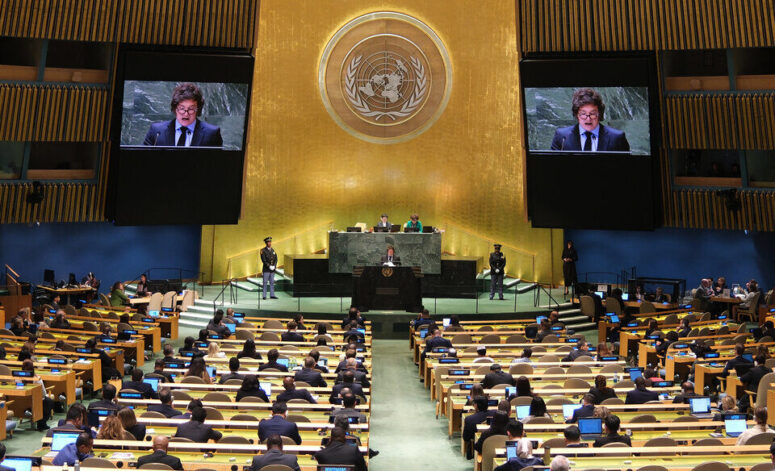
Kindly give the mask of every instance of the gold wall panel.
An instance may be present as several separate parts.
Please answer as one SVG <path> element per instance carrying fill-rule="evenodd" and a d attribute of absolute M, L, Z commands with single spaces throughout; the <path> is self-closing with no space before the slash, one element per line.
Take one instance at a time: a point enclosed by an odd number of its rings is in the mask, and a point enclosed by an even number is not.
<path fill-rule="evenodd" d="M 454 254 L 487 256 L 490 241 L 501 241 L 514 255 L 509 256 L 507 271 L 532 279 L 556 282 L 561 277 L 560 254 L 562 231 L 532 229 L 526 221 L 523 200 L 523 142 L 519 92 L 515 5 L 513 0 L 490 0 L 483 9 L 466 0 L 389 1 L 325 0 L 303 3 L 284 0 L 263 0 L 260 5 L 256 59 L 246 159 L 243 217 L 237 226 L 204 226 L 201 265 L 207 279 L 213 280 L 250 275 L 259 269 L 253 255 L 265 236 L 272 235 L 281 260 L 286 253 L 311 253 L 327 247 L 327 229 L 332 226 L 342 230 L 358 221 L 375 224 L 381 212 L 388 212 L 393 223 L 404 223 L 412 212 L 418 212 L 424 224 L 447 228 L 442 250 Z M 432 128 L 408 142 L 386 145 L 370 144 L 348 134 L 331 119 L 322 103 L 318 88 L 318 63 L 329 38 L 350 19 L 373 11 L 398 11 L 422 20 L 440 36 L 451 56 L 454 86 L 447 108 Z"/>

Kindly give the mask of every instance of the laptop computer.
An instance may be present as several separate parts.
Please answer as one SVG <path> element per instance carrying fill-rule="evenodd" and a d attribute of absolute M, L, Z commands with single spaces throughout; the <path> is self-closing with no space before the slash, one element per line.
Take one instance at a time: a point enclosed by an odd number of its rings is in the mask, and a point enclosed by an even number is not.
<path fill-rule="evenodd" d="M 699 418 L 712 418 L 711 407 L 711 402 L 709 396 L 704 396 L 700 397 L 693 397 L 689 398 L 690 408 L 692 416 Z"/>
<path fill-rule="evenodd" d="M 287 368 L 289 365 L 289 359 L 285 358 L 278 358 L 276 362 L 280 365 L 284 366 Z"/>
<path fill-rule="evenodd" d="M 582 404 L 563 404 L 562 408 L 563 410 L 563 416 L 564 416 L 566 420 L 572 418 L 575 410 L 576 410 L 582 407 Z"/>
<path fill-rule="evenodd" d="M 447 317 L 442 319 L 442 324 L 445 328 L 449 326 L 452 319 Z"/>
<path fill-rule="evenodd" d="M 614 313 L 610 313 L 605 315 L 608 316 L 611 323 L 619 323 L 620 321 L 618 315 L 617 315 Z"/>
<path fill-rule="evenodd" d="M 516 410 L 517 420 L 521 420 L 525 418 L 529 415 L 530 415 L 530 406 L 528 405 L 518 405 L 517 407 L 516 405 Z"/>
<path fill-rule="evenodd" d="M 268 382 L 259 382 L 259 387 L 264 391 L 268 398 L 271 397 L 272 387 L 272 383 Z"/>
<path fill-rule="evenodd" d="M 214 378 L 217 376 L 216 371 L 217 371 L 217 367 L 215 366 L 205 366 L 206 370 L 210 378 Z"/>
<path fill-rule="evenodd" d="M 401 231 L 401 225 L 399 224 L 395 224 L 391 226 L 390 231 L 392 233 L 396 233 Z"/>
<path fill-rule="evenodd" d="M 347 226 L 346 232 L 355 232 L 360 233 L 362 228 L 354 226 L 349 226 L 348 228 Z"/>
<path fill-rule="evenodd" d="M 600 437 L 602 434 L 602 419 L 598 417 L 591 418 L 578 418 L 578 425 L 581 435 L 582 439 L 594 439 Z"/>
<path fill-rule="evenodd" d="M 639 377 L 642 377 L 642 370 L 639 368 L 627 368 L 627 370 L 629 374 L 631 380 L 634 381 Z"/>
<path fill-rule="evenodd" d="M 231 334 L 234 334 L 236 331 L 236 324 L 232 323 L 225 323 L 226 328 L 227 327 Z"/>
<path fill-rule="evenodd" d="M 6 456 L 4 460 L 0 464 L 1 465 L 15 470 L 16 471 L 31 471 L 33 466 L 38 467 L 41 465 L 41 457 L 19 456 Z"/>
<path fill-rule="evenodd" d="M 149 384 L 154 392 L 158 392 L 158 388 L 160 380 L 159 378 L 150 378 L 147 377 L 143 378 L 143 383 Z"/>
<path fill-rule="evenodd" d="M 390 229 L 388 227 L 382 226 L 373 226 L 373 232 L 389 232 Z"/>
<path fill-rule="evenodd" d="M 67 445 L 76 441 L 78 436 L 79 436 L 80 432 L 59 432 L 55 431 L 52 435 L 51 447 L 51 451 L 55 452 L 59 451 Z"/>
<path fill-rule="evenodd" d="M 605 297 L 605 292 L 601 291 L 596 291 L 595 294 L 602 299 L 606 298 Z"/>
<path fill-rule="evenodd" d="M 622 293 L 622 295 L 621 296 L 623 301 L 629 301 L 629 293 Z"/>
<path fill-rule="evenodd" d="M 725 432 L 728 437 L 737 437 L 741 434 L 747 429 L 746 418 L 745 414 L 732 414 L 726 416 L 724 421 L 725 427 Z"/>

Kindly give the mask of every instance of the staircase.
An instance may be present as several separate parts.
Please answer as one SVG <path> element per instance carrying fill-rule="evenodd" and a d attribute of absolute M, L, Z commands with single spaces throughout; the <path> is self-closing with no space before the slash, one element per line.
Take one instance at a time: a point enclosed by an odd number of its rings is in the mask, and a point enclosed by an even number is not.
<path fill-rule="evenodd" d="M 577 332 L 587 330 L 593 330 L 597 327 L 595 323 L 590 320 L 590 318 L 582 314 L 580 308 L 578 308 L 571 302 L 559 303 L 559 309 L 556 304 L 538 306 L 548 310 L 558 310 L 559 314 L 559 320 L 565 324 L 567 329 L 573 330 Z"/>

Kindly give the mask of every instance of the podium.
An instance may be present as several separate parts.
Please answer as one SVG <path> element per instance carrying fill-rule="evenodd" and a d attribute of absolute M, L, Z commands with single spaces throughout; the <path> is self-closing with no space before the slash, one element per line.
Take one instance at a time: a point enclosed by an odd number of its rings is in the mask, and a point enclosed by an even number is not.
<path fill-rule="evenodd" d="M 382 310 L 404 310 L 408 312 L 419 312 L 422 308 L 421 284 L 422 272 L 421 267 L 408 267 L 363 266 L 353 268 L 353 288 L 352 305 L 356 307 L 363 312 L 375 309 Z"/>

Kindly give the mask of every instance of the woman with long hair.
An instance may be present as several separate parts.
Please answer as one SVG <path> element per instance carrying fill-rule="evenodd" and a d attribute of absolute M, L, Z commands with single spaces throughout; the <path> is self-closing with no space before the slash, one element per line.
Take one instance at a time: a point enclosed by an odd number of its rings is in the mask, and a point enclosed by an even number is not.
<path fill-rule="evenodd" d="M 532 419 L 540 417 L 551 417 L 547 412 L 547 408 L 544 400 L 539 396 L 534 396 L 531 402 L 529 410 L 529 415 L 522 420 L 523 423 L 529 423 Z"/>
<path fill-rule="evenodd" d="M 260 353 L 256 351 L 255 343 L 253 339 L 247 339 L 243 345 L 242 351 L 238 353 L 237 358 L 239 359 L 243 358 L 256 359 L 261 359 L 262 357 Z"/>
<path fill-rule="evenodd" d="M 186 376 L 191 376 L 198 377 L 204 380 L 205 383 L 210 383 L 212 382 L 206 368 L 206 363 L 202 357 L 197 357 L 192 360 L 189 368 L 185 375 Z"/>
<path fill-rule="evenodd" d="M 108 440 L 123 440 L 124 436 L 124 429 L 121 420 L 116 416 L 110 415 L 105 418 L 100 427 L 97 434 L 97 439 Z"/>
<path fill-rule="evenodd" d="M 245 397 L 251 396 L 258 397 L 269 403 L 269 400 L 265 392 L 261 389 L 256 375 L 247 375 L 243 380 L 242 384 L 237 393 L 236 400 L 239 401 Z"/>

